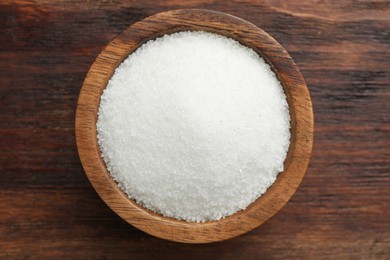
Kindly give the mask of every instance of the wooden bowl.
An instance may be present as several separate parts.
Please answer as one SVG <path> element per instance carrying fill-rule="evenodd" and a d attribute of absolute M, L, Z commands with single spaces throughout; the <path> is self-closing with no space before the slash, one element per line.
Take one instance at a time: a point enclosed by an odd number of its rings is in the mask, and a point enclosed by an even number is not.
<path fill-rule="evenodd" d="M 237 17 L 214 11 L 189 9 L 164 12 L 149 17 L 130 26 L 107 45 L 97 58 L 87 74 L 79 96 L 76 115 L 76 138 L 79 155 L 85 171 L 94 188 L 109 207 L 130 224 L 152 235 L 169 240 L 188 243 L 205 243 L 225 240 L 245 233 L 261 225 L 284 206 L 297 189 L 307 169 L 312 149 L 313 137 L 313 115 L 310 95 L 304 80 L 298 68 L 284 48 L 269 35 L 254 25 Z M 170 33 L 188 30 L 201 30 L 221 34 L 232 38 L 253 49 L 258 53 L 269 63 L 283 85 L 288 101 L 291 119 L 291 140 L 289 150 L 284 164 L 285 170 L 279 174 L 274 184 L 258 199 L 244 210 L 218 221 L 211 221 L 203 223 L 190 223 L 161 216 L 148 210 L 137 204 L 122 192 L 110 175 L 101 156 L 97 139 L 96 121 L 101 94 L 115 70 L 121 63 L 125 59 L 142 44 L 151 39 Z"/>

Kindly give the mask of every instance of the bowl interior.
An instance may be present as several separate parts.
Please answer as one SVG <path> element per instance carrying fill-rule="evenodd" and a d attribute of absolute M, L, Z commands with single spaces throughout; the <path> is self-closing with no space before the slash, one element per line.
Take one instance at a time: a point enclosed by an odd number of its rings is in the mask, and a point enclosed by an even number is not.
<path fill-rule="evenodd" d="M 85 80 L 80 93 L 76 115 L 76 137 L 80 158 L 86 173 L 95 189 L 106 203 L 119 215 L 129 223 L 146 232 L 159 237 L 180 242 L 197 243 L 213 242 L 230 238 L 247 232 L 263 223 L 277 212 L 290 198 L 298 187 L 305 173 L 311 154 L 313 134 L 313 119 L 310 96 L 305 83 L 297 67 L 283 47 L 265 32 L 252 24 L 238 18 L 218 12 L 203 10 L 193 10 L 189 9 L 165 12 L 149 17 L 132 25 L 108 44 L 93 64 Z M 269 64 L 282 84 L 288 101 L 291 121 L 291 134 L 290 145 L 284 165 L 284 171 L 279 174 L 275 182 L 263 195 L 244 210 L 218 221 L 212 221 L 201 223 L 192 223 L 164 217 L 149 210 L 139 205 L 132 200 L 120 189 L 107 170 L 97 142 L 96 123 L 101 94 L 115 70 L 126 58 L 140 46 L 147 41 L 164 35 L 187 30 L 201 30 L 220 34 L 234 39 L 256 51 Z"/>

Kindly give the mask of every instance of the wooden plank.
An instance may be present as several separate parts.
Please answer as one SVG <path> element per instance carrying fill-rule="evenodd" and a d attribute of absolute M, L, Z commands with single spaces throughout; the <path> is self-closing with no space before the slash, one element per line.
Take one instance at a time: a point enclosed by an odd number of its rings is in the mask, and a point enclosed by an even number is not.
<path fill-rule="evenodd" d="M 389 111 L 390 81 L 390 1 L 333 1 L 319 2 L 314 0 L 294 1 L 214 1 L 202 0 L 180 1 L 106 1 L 101 3 L 81 1 L 47 1 L 5 0 L 0 2 L 0 247 L 0 256 L 29 257 L 130 258 L 257 258 L 335 258 L 388 259 L 390 255 L 390 165 L 389 161 L 390 119 Z M 315 119 L 315 140 L 311 164 L 302 184 L 290 202 L 274 217 L 259 228 L 246 235 L 221 243 L 195 246 L 178 244 L 154 238 L 133 228 L 110 211 L 94 192 L 81 167 L 76 150 L 74 134 L 74 118 L 78 93 L 89 67 L 102 49 L 112 38 L 131 24 L 150 15 L 166 10 L 191 7 L 204 8 L 230 13 L 252 22 L 269 33 L 289 51 L 305 78 L 312 96 Z"/>

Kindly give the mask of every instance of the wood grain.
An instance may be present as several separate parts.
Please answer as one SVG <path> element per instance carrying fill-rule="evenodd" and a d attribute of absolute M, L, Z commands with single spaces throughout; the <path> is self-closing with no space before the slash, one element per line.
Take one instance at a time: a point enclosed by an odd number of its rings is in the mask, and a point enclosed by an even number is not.
<path fill-rule="evenodd" d="M 368 259 L 388 259 L 390 254 L 390 126 L 389 104 L 390 60 L 390 5 L 388 1 L 317 1 L 313 0 L 293 1 L 213 1 L 203 0 L 181 1 L 108 1 L 102 2 L 5 0 L 0 3 L 0 256 L 15 258 L 37 257 L 80 258 L 123 258 L 146 259 L 155 258 L 222 259 L 298 259 L 339 258 Z M 316 123 L 313 155 L 308 171 L 301 185 L 289 203 L 277 214 L 263 225 L 247 234 L 224 242 L 202 245 L 189 245 L 170 242 L 153 237 L 132 227 L 109 209 L 100 199 L 87 180 L 78 158 L 74 135 L 74 118 L 78 95 L 87 71 L 104 46 L 115 36 L 131 24 L 155 13 L 177 8 L 205 8 L 229 13 L 249 21 L 268 32 L 285 47 L 299 67 L 311 92 Z"/>
<path fill-rule="evenodd" d="M 76 138 L 78 150 L 83 167 L 94 188 L 111 209 L 132 225 L 152 235 L 173 241 L 189 243 L 204 243 L 225 240 L 245 233 L 261 225 L 283 207 L 295 192 L 302 180 L 307 168 L 312 150 L 313 138 L 313 116 L 311 100 L 306 84 L 296 65 L 283 47 L 264 31 L 254 25 L 239 18 L 219 12 L 199 9 L 181 9 L 181 10 L 161 12 L 136 23 L 127 28 L 106 46 L 96 59 L 89 71 L 83 84 L 78 101 L 76 115 Z M 110 79 L 119 65 L 144 42 L 177 31 L 200 30 L 218 33 L 237 40 L 247 46 L 251 47 L 267 60 L 281 81 L 285 91 L 289 105 L 291 120 L 291 138 L 289 150 L 284 166 L 284 171 L 280 173 L 274 184 L 258 199 L 244 210 L 218 221 L 211 221 L 203 223 L 190 223 L 167 218 L 147 210 L 128 198 L 111 177 L 102 159 L 97 139 L 96 124 L 100 98 Z"/>

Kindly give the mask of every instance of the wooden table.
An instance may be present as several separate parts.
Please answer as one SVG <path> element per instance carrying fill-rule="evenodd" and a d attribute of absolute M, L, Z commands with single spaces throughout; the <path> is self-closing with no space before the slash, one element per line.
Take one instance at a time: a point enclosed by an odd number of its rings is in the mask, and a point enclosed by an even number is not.
<path fill-rule="evenodd" d="M 316 258 L 390 259 L 390 1 L 314 1 L 229 1 L 107 1 L 99 3 L 83 1 L 49 1 L 3 0 L 0 4 L 0 238 L 0 257 L 123 258 L 180 258 L 229 259 Z M 287 206 L 261 227 L 243 236 L 220 243 L 200 245 L 179 244 L 152 237 L 130 226 L 109 209 L 97 195 L 86 178 L 77 154 L 74 133 L 74 118 L 78 94 L 84 78 L 95 57 L 111 39 L 129 25 L 154 13 L 177 8 L 204 8 L 227 12 L 252 22 L 274 36 L 290 53 L 302 71 L 312 95 L 315 118 L 315 140 L 312 161 L 303 183 Z"/>

